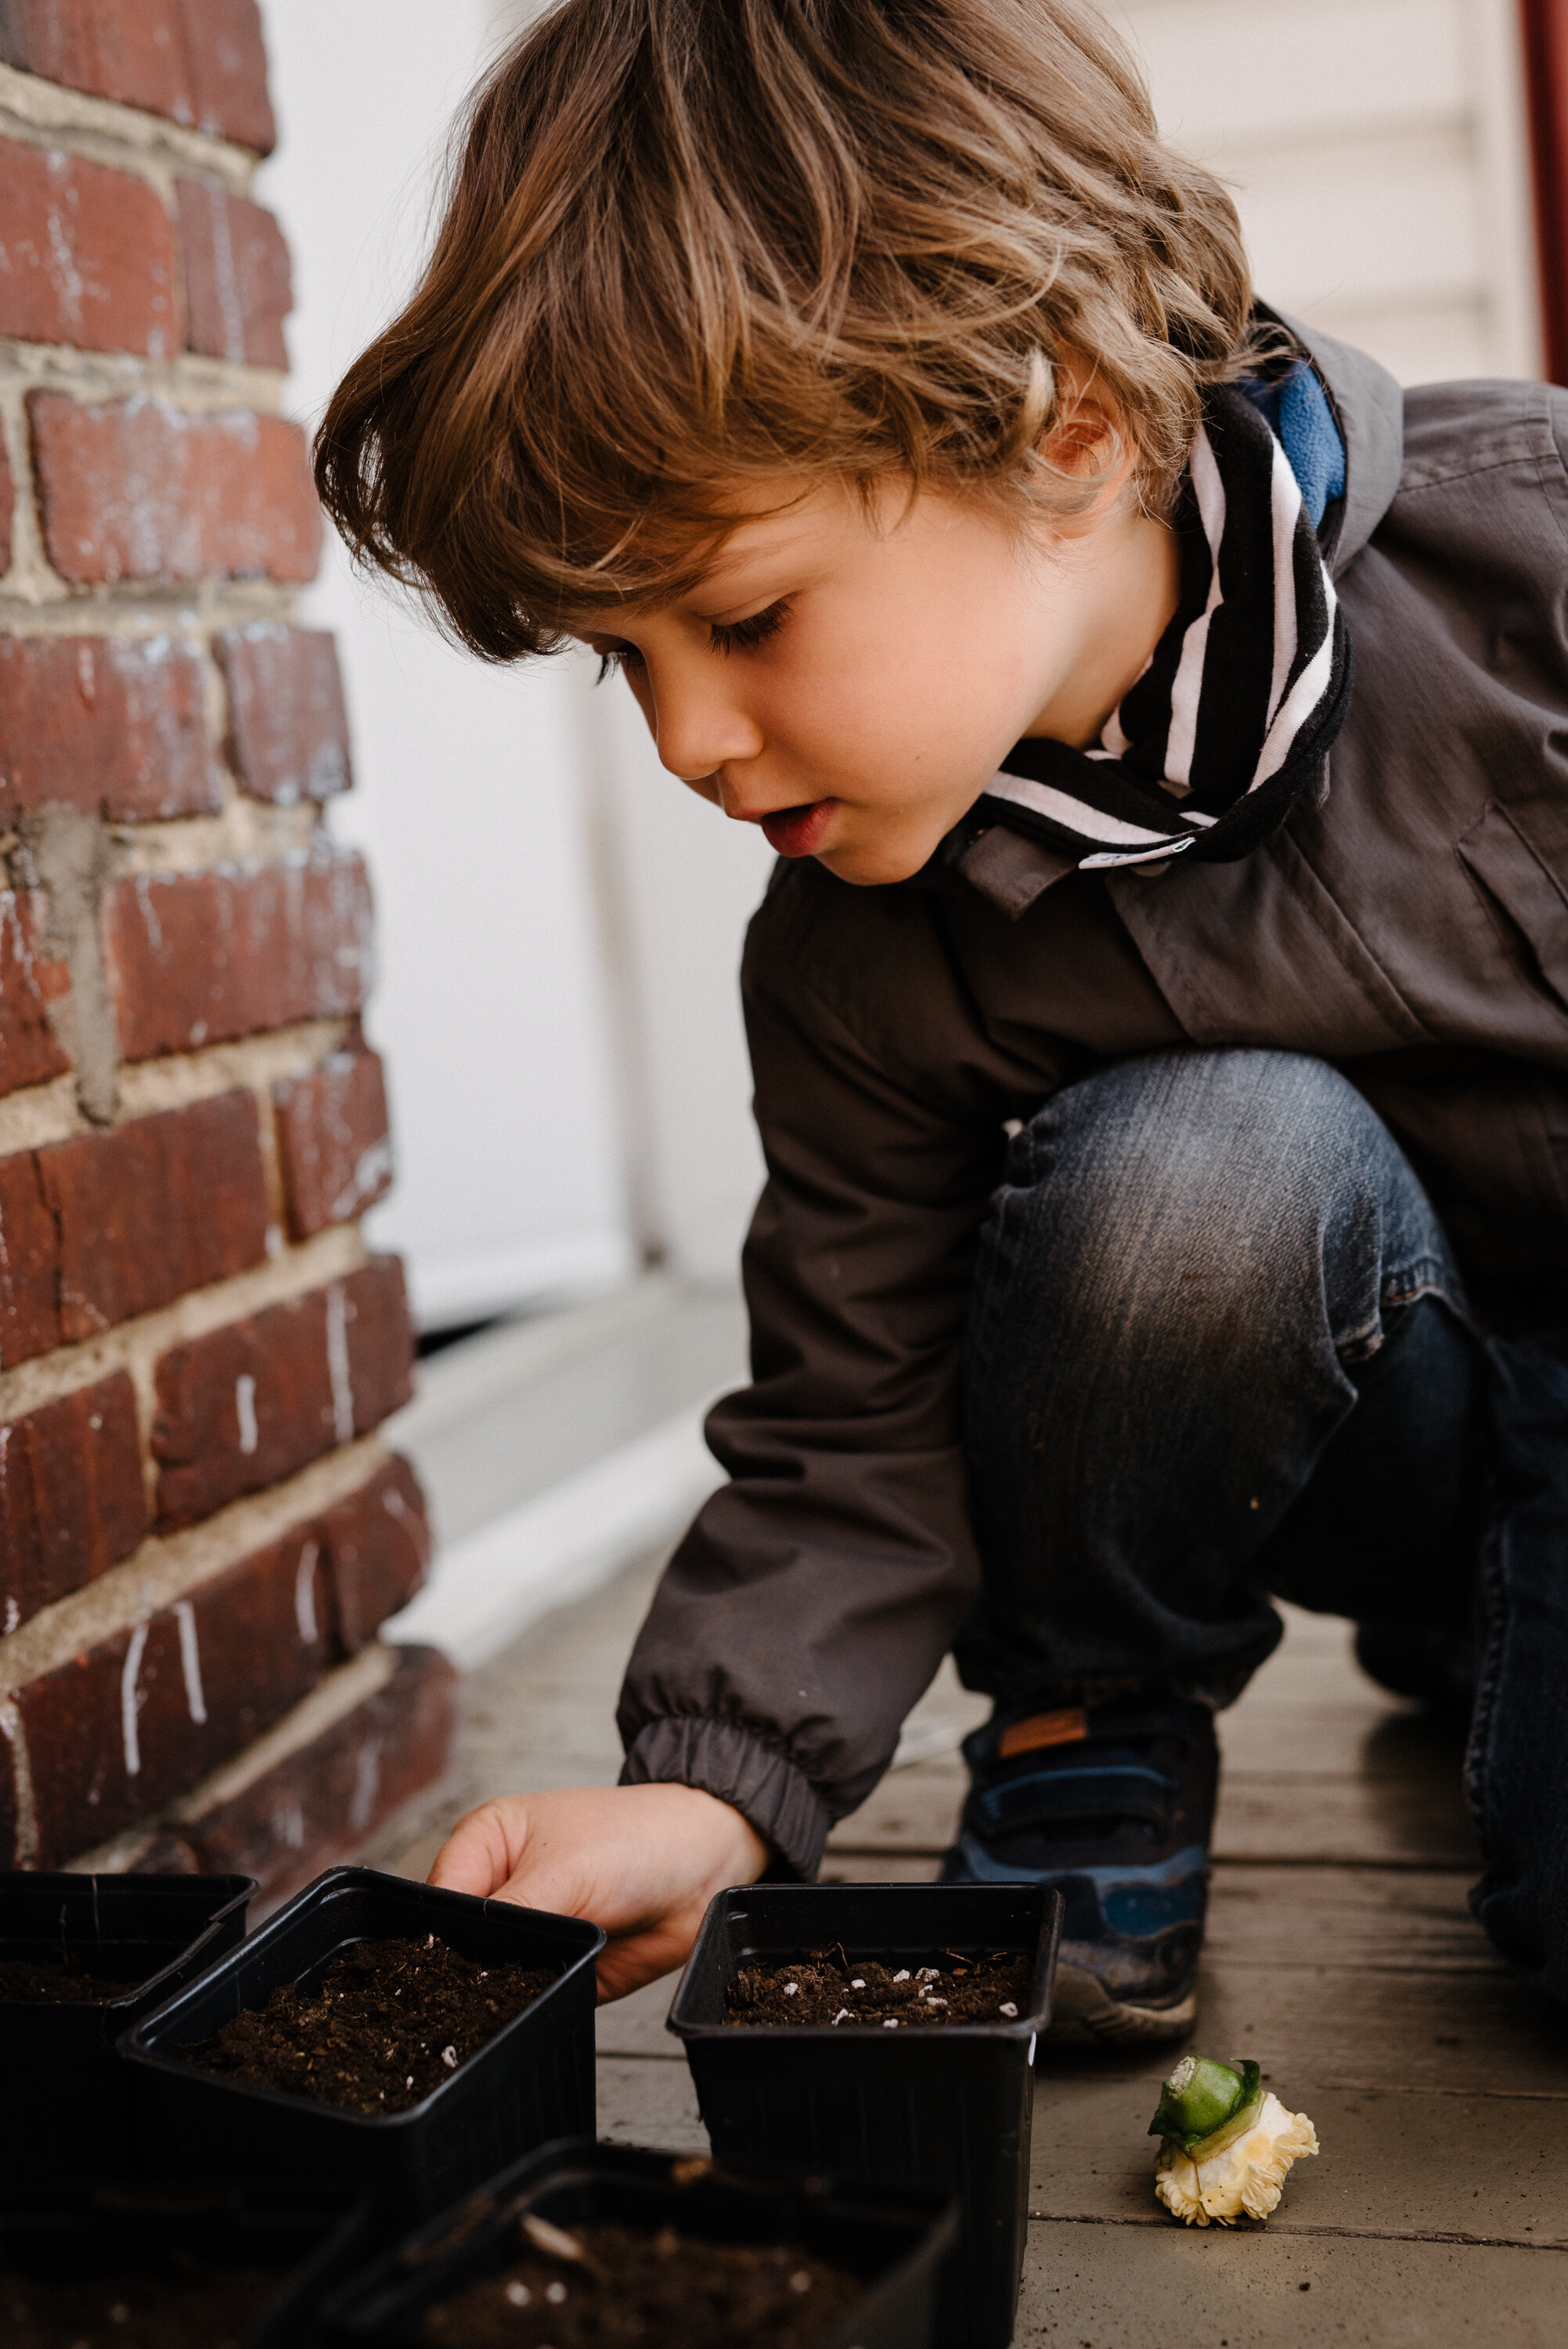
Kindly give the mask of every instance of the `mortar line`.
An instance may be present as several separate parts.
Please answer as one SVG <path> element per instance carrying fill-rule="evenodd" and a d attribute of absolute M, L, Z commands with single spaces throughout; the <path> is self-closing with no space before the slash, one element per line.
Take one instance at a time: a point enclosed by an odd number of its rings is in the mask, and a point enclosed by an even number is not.
<path fill-rule="evenodd" d="M 18 67 L 0 64 L 0 133 L 59 147 L 83 139 L 116 150 L 115 166 L 150 178 L 157 172 L 188 175 L 193 172 L 220 177 L 232 193 L 246 194 L 260 158 L 255 151 L 220 133 L 202 130 L 124 102 L 76 89 Z M 95 160 L 108 160 L 88 149 L 72 147 Z"/>

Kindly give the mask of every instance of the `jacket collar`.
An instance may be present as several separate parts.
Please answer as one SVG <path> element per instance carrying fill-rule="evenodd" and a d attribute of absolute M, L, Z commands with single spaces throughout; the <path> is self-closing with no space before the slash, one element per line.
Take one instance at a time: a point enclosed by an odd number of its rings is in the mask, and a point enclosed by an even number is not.
<path fill-rule="evenodd" d="M 1284 326 L 1309 357 L 1330 398 L 1346 448 L 1346 490 L 1328 554 L 1329 569 L 1336 578 L 1367 543 L 1397 494 L 1403 464 L 1403 393 L 1396 379 L 1367 354 L 1260 302 L 1258 315 Z"/>

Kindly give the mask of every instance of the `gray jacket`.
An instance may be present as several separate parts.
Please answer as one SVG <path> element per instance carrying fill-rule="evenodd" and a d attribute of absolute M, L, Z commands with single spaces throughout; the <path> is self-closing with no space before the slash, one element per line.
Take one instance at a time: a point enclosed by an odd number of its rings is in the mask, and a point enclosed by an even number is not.
<path fill-rule="evenodd" d="M 962 863 L 894 887 L 854 889 L 810 861 L 780 865 L 749 930 L 742 978 L 768 1178 L 744 1254 L 754 1382 L 713 1411 L 707 1437 L 732 1481 L 708 1502 L 671 1560 L 631 1659 L 619 1709 L 628 1779 L 692 1782 L 737 1805 L 773 1844 L 786 1870 L 814 1874 L 829 1826 L 869 1794 L 978 1588 L 957 1423 L 956 1378 L 977 1234 L 1002 1166 L 1005 1120 L 1027 1118 L 1053 1091 L 1120 1053 L 1186 1045 L 1280 1046 L 1342 1068 L 1396 1133 L 1429 1186 L 1483 1315 L 1568 1277 L 1568 393 L 1521 383 L 1448 383 L 1405 393 L 1366 356 L 1298 329 L 1334 400 L 1347 450 L 1346 496 L 1326 531 L 1353 642 L 1357 687 L 1324 798 L 1241 863 L 1069 877 L 1017 835 L 986 832 Z"/>

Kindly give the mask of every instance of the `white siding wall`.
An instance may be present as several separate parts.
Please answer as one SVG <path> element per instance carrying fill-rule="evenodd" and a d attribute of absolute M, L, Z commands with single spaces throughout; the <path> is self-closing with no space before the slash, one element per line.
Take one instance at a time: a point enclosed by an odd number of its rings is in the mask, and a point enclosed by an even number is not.
<path fill-rule="evenodd" d="M 331 534 L 306 616 L 337 630 L 353 729 L 357 790 L 334 809 L 333 830 L 366 849 L 376 888 L 380 980 L 366 1024 L 387 1057 L 398 1164 L 397 1189 L 369 1223 L 377 1242 L 405 1253 L 417 1316 L 426 1327 L 449 1326 L 542 1296 L 603 1286 L 632 1268 L 612 1030 L 587 835 L 581 679 L 557 663 L 497 672 L 449 650 L 423 621 L 379 588 L 356 583 Z M 344 368 L 410 289 L 426 249 L 432 171 L 453 113 L 511 19 L 500 0 L 263 0 L 281 150 L 261 172 L 257 194 L 279 212 L 293 251 L 297 310 L 289 328 L 292 410 L 313 424 Z"/>
<path fill-rule="evenodd" d="M 1144 56 L 1163 133 L 1227 178 L 1236 192 L 1260 289 L 1271 300 L 1370 350 L 1404 381 L 1538 372 L 1539 341 L 1515 0 L 1126 0 L 1111 13 Z"/>

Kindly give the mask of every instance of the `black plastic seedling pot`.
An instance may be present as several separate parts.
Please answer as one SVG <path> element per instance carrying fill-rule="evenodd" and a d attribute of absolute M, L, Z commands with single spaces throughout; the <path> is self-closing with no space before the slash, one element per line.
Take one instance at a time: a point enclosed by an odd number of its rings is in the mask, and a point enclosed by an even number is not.
<path fill-rule="evenodd" d="M 322 2180 L 369 2189 L 387 2215 L 407 2224 L 424 2218 L 542 2142 L 593 2127 L 594 1960 L 605 1936 L 585 1921 L 421 1885 L 360 1868 L 342 1868 L 319 1878 L 234 1952 L 128 2035 L 123 2048 L 149 2085 L 160 2125 L 160 2144 L 183 2172 L 208 2178 L 283 2181 Z M 261 2007 L 281 1984 L 314 1983 L 331 1959 L 356 1942 L 433 1933 L 474 1962 L 559 1967 L 559 1979 L 418 2104 L 401 2113 L 370 2116 L 206 2071 L 186 2055 L 240 2012 Z"/>
<path fill-rule="evenodd" d="M 9 1872 L 0 1874 L 0 1960 L 64 1962 L 123 1986 L 123 1994 L 103 2002 L 46 2003 L 0 1998 L 0 2072 L 7 2113 L 26 2116 L 26 2127 L 0 2128 L 0 2183 L 100 2178 L 126 2172 L 135 2161 L 129 2075 L 114 2048 L 121 2034 L 240 1941 L 255 1881 L 243 1876 L 138 1876 Z"/>
<path fill-rule="evenodd" d="M 722 2243 L 796 2244 L 863 2279 L 864 2295 L 813 2344 L 813 2349 L 930 2349 L 936 2271 L 957 2228 L 954 2206 L 940 2195 L 893 2192 L 773 2171 L 722 2168 L 668 2153 L 582 2143 L 548 2147 L 493 2181 L 459 2210 L 448 2212 L 356 2280 L 329 2305 L 331 2323 L 347 2340 L 385 2344 L 420 2343 L 427 2312 L 516 2259 L 525 2214 L 565 2229 L 608 2220 L 653 2235 L 666 2225 L 686 2236 Z"/>
<path fill-rule="evenodd" d="M 0 2338 L 98 2341 L 123 2323 L 129 2337 L 216 2349 L 327 2349 L 318 2313 L 325 2297 L 367 2258 L 377 2243 L 368 2207 L 270 2188 L 212 2192 L 39 2188 L 0 2194 Z M 210 2287 L 224 2296 L 223 2314 L 201 2298 Z M 62 2287 L 77 2304 L 68 2313 L 51 2298 Z"/>
<path fill-rule="evenodd" d="M 673 2004 L 667 2027 L 682 2038 L 716 2157 L 793 2163 L 958 2197 L 961 2234 L 941 2273 L 936 2340 L 943 2349 L 1001 2349 L 1011 2339 L 1026 2235 L 1034 2057 L 1037 2034 L 1047 2027 L 1063 1902 L 1058 1893 L 1022 1883 L 988 1886 L 752 1886 L 720 1894 L 710 1905 Z M 949 1962 L 952 1953 L 1031 1953 L 1036 1960 L 1030 2000 L 1016 2019 L 887 2032 L 879 2026 L 728 2025 L 723 2021 L 728 1986 L 743 1962 L 800 1957 L 838 1944 L 850 1958 L 912 1967 Z"/>

